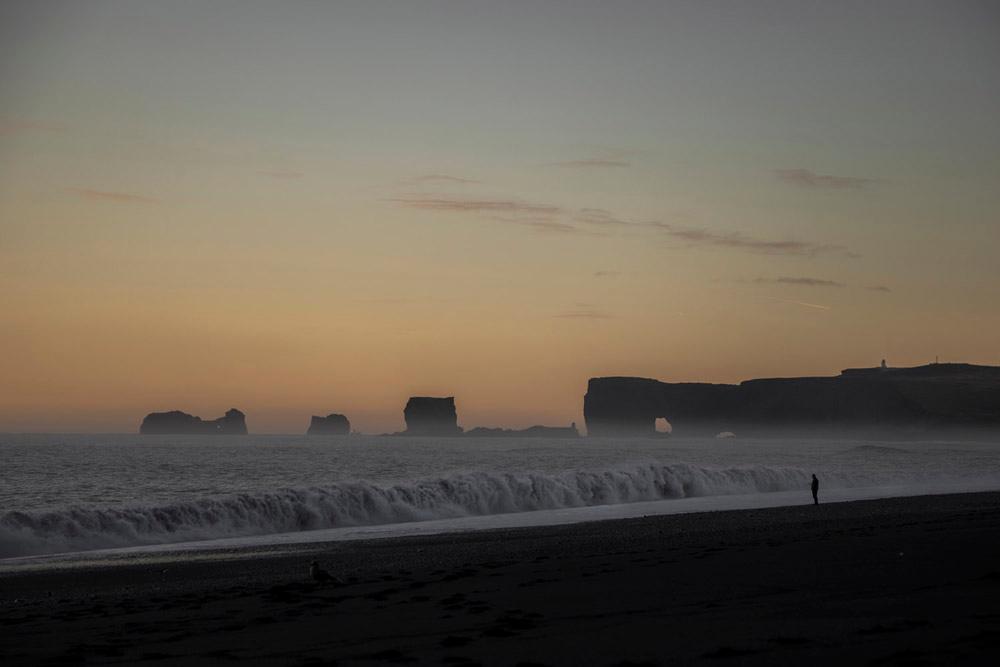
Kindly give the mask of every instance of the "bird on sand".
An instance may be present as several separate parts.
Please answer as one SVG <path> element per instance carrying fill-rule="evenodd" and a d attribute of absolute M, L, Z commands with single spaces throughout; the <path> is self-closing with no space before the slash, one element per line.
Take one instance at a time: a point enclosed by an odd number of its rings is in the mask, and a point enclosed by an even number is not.
<path fill-rule="evenodd" d="M 315 560 L 311 562 L 309 570 L 311 578 L 315 581 L 321 583 L 334 582 L 335 580 L 328 572 L 320 567 L 317 561 Z"/>

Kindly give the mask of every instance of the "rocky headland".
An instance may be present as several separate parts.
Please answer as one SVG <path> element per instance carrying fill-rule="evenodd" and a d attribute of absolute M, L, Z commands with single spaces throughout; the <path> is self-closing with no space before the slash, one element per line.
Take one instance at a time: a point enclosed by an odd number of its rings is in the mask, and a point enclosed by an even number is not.
<path fill-rule="evenodd" d="M 740 431 L 771 428 L 880 429 L 932 430 L 942 428 L 1000 428 L 1000 367 L 965 364 L 932 364 L 909 368 L 864 368 L 843 370 L 840 376 L 760 379 L 749 380 L 738 384 L 670 383 L 639 377 L 603 377 L 590 379 L 584 401 L 584 412 L 589 436 L 654 436 L 656 418 L 667 418 L 676 433 Z"/>

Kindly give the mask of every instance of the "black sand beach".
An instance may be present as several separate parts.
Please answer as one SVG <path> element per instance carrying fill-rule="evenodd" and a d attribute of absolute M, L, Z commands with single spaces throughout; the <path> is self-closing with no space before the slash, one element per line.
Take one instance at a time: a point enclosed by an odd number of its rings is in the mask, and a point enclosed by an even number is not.
<path fill-rule="evenodd" d="M 6 664 L 123 664 L 238 663 L 370 665 L 383 663 L 533 665 L 758 664 L 993 664 L 1000 656 L 1000 492 L 669 516 L 536 528 L 194 554 L 160 560 L 127 558 L 54 570 L 16 570 L 0 573 L 0 658 Z M 320 586 L 308 578 L 308 563 L 315 559 L 346 583 Z"/>

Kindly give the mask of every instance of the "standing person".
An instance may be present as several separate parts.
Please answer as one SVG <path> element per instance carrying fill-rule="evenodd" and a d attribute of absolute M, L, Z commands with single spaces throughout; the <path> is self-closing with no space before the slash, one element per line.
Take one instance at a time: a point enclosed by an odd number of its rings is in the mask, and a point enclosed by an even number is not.
<path fill-rule="evenodd" d="M 818 499 L 819 481 L 816 475 L 814 473 L 812 476 L 811 489 L 815 505 L 818 505 Z"/>

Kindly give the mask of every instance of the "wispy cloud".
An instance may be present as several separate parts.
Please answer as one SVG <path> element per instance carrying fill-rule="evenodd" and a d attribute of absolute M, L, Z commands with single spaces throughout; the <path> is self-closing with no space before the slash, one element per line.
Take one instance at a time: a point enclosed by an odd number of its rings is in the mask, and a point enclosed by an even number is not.
<path fill-rule="evenodd" d="M 776 302 L 789 304 L 812 309 L 827 311 L 832 310 L 831 306 L 806 302 L 772 297 L 766 297 L 769 299 Z"/>
<path fill-rule="evenodd" d="M 455 176 L 446 174 L 434 173 L 415 176 L 407 179 L 405 182 L 419 184 L 480 184 L 478 180 Z"/>
<path fill-rule="evenodd" d="M 277 179 L 297 179 L 303 177 L 303 172 L 292 170 L 263 170 L 259 171 L 259 174 Z"/>
<path fill-rule="evenodd" d="M 606 210 L 597 208 L 583 208 L 576 212 L 574 219 L 580 222 L 593 225 L 614 226 L 625 226 L 635 224 L 620 218 L 616 217 Z"/>
<path fill-rule="evenodd" d="M 370 298 L 360 298 L 353 300 L 357 303 L 362 304 L 387 305 L 399 305 L 413 303 L 417 300 L 406 297 L 372 297 Z"/>
<path fill-rule="evenodd" d="M 694 245 L 722 247 L 738 249 L 765 254 L 778 254 L 812 256 L 825 255 L 841 255 L 851 257 L 858 256 L 841 245 L 816 243 L 792 240 L 776 240 L 756 238 L 737 232 L 720 233 L 698 228 L 681 227 L 661 222 L 646 222 L 645 225 L 650 226 L 676 239 Z"/>
<path fill-rule="evenodd" d="M 849 176 L 825 175 L 816 173 L 810 170 L 801 168 L 794 168 L 790 169 L 778 169 L 774 172 L 779 179 L 789 184 L 801 187 L 810 188 L 843 189 L 860 189 L 875 183 L 874 179 Z"/>
<path fill-rule="evenodd" d="M 597 278 L 611 278 L 619 276 L 622 273 L 619 271 L 612 271 L 603 270 L 594 272 L 593 276 Z"/>
<path fill-rule="evenodd" d="M 892 291 L 889 287 L 882 285 L 872 285 L 865 288 L 871 291 L 883 292 L 887 293 Z"/>
<path fill-rule="evenodd" d="M 842 245 L 802 241 L 759 238 L 739 232 L 717 232 L 701 228 L 687 227 L 656 221 L 634 221 L 621 218 L 604 209 L 598 208 L 571 209 L 555 205 L 528 202 L 511 198 L 473 198 L 439 194 L 410 193 L 385 200 L 407 207 L 424 210 L 478 214 L 493 220 L 532 227 L 537 231 L 548 231 L 595 236 L 607 236 L 613 230 L 651 230 L 691 246 L 720 247 L 762 254 L 807 256 L 812 257 L 823 255 L 853 257 L 859 256 Z M 587 227 L 604 227 L 600 232 Z"/>
<path fill-rule="evenodd" d="M 483 199 L 456 197 L 449 195 L 430 195 L 409 194 L 388 200 L 410 208 L 448 212 L 477 214 L 486 219 L 511 224 L 516 224 L 540 233 L 585 234 L 589 233 L 565 220 L 564 210 L 557 206 L 525 202 L 514 199 Z"/>
<path fill-rule="evenodd" d="M 70 190 L 79 196 L 85 199 L 95 201 L 102 201 L 122 203 L 154 203 L 158 200 L 148 197 L 130 193 L 108 191 L 104 191 L 82 188 L 71 188 Z"/>
<path fill-rule="evenodd" d="M 547 166 L 567 168 L 622 168 L 631 166 L 631 162 L 617 159 L 595 158 L 581 159 L 548 163 Z"/>
<path fill-rule="evenodd" d="M 406 207 L 428 210 L 459 212 L 540 215 L 553 216 L 561 213 L 561 209 L 556 206 L 528 203 L 512 199 L 482 199 L 456 198 L 448 196 L 405 195 L 401 197 L 388 199 Z"/>
<path fill-rule="evenodd" d="M 807 277 L 791 277 L 784 276 L 776 278 L 758 278 L 753 281 L 757 283 L 780 284 L 785 284 L 812 287 L 833 287 L 840 288 L 846 286 L 842 283 L 830 280 Z"/>
<path fill-rule="evenodd" d="M 525 217 L 521 218 L 500 216 L 488 216 L 489 219 L 501 222 L 520 225 L 531 229 L 537 232 L 550 232 L 566 234 L 573 234 L 582 233 L 582 230 L 570 224 L 549 218 L 541 217 Z"/>
<path fill-rule="evenodd" d="M 613 319 L 614 316 L 599 310 L 588 304 L 578 304 L 575 309 L 553 315 L 554 318 L 561 319 L 579 319 L 600 320 Z"/>

